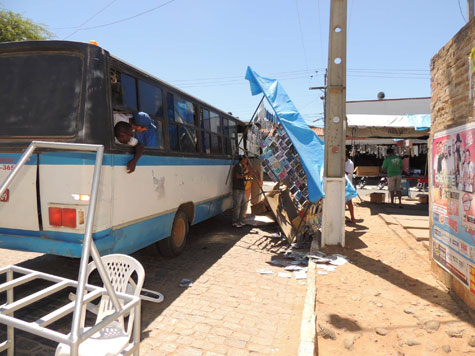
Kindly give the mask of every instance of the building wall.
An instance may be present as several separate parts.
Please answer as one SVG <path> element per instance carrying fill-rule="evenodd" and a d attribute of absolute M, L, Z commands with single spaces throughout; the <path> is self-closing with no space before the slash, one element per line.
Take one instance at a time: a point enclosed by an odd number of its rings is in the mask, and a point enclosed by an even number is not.
<path fill-rule="evenodd" d="M 473 101 L 469 96 L 470 83 L 469 74 L 469 63 L 468 59 L 472 49 L 475 45 L 475 18 L 463 28 L 431 59 L 431 119 L 432 123 L 429 141 L 430 153 L 432 158 L 432 143 L 436 134 L 441 131 L 469 123 L 474 121 Z M 454 277 L 443 269 L 432 259 L 431 262 L 433 271 L 446 286 L 466 303 L 471 309 L 475 311 L 475 295 Z M 433 202 L 434 198 L 431 192 L 430 217 L 430 227 L 433 232 Z M 429 159 L 430 172 L 432 172 L 433 159 Z M 431 237 L 431 250 L 434 242 Z M 432 186 L 433 177 L 430 181 Z"/>

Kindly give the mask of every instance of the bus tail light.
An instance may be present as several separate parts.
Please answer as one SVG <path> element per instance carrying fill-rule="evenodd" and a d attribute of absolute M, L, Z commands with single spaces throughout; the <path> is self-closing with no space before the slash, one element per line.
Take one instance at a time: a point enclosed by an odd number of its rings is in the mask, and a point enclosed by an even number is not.
<path fill-rule="evenodd" d="M 73 208 L 49 207 L 49 224 L 52 226 L 62 227 L 75 228 L 79 225 L 84 225 L 84 212 L 80 209 Z"/>
<path fill-rule="evenodd" d="M 52 226 L 62 226 L 62 208 L 53 207 L 49 207 L 49 224 Z"/>
<path fill-rule="evenodd" d="M 72 228 L 76 228 L 76 209 L 66 208 L 63 209 L 63 226 Z"/>

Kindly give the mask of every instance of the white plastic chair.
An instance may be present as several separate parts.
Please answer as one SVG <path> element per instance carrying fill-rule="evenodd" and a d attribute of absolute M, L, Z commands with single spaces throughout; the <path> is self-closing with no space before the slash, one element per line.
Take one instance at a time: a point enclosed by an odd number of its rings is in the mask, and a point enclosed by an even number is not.
<path fill-rule="evenodd" d="M 127 328 L 124 328 L 124 317 L 119 318 L 80 344 L 79 349 L 78 356 L 115 356 L 120 354 L 129 344 L 134 324 L 134 313 L 133 308 L 128 319 Z M 131 294 L 135 296 L 139 296 L 144 282 L 145 274 L 143 267 L 136 259 L 127 255 L 117 254 L 112 254 L 101 257 L 102 261 L 111 281 L 112 286 L 116 292 Z M 108 295 L 103 295 L 98 306 L 99 307 L 88 305 L 88 310 L 97 314 L 96 323 L 100 322 L 107 316 L 116 312 Z M 56 350 L 55 356 L 70 356 L 70 349 L 69 345 L 63 344 L 59 344 Z M 90 275 L 96 268 L 95 262 L 91 262 L 88 266 L 88 280 Z M 81 324 L 84 328 L 86 310 L 84 310 L 81 320 Z M 135 283 L 132 276 L 135 271 L 137 275 L 137 282 Z M 90 328 L 87 327 L 82 330 L 85 331 Z M 123 306 L 123 301 L 119 300 Z"/>

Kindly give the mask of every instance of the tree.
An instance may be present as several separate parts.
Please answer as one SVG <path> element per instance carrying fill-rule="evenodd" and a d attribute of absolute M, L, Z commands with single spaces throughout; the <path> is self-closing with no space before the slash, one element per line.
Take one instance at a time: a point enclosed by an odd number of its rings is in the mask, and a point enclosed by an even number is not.
<path fill-rule="evenodd" d="M 24 17 L 20 14 L 3 9 L 0 12 L 0 42 L 24 41 L 27 40 L 42 40 L 51 38 L 54 35 L 43 26 L 35 23 L 29 19 Z"/>

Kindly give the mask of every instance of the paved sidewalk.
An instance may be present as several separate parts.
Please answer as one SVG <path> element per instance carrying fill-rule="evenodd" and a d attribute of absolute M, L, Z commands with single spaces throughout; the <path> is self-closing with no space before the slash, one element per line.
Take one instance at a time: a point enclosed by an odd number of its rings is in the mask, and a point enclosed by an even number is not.
<path fill-rule="evenodd" d="M 179 355 L 192 356 L 241 355 L 279 355 L 284 356 L 297 355 L 299 344 L 300 326 L 307 281 L 278 277 L 281 268 L 268 265 L 271 260 L 279 257 L 288 248 L 288 244 L 280 238 L 272 238 L 271 233 L 277 228 L 261 228 L 245 227 L 241 229 L 232 228 L 229 217 L 223 215 L 195 226 L 190 231 L 189 244 L 182 255 L 173 259 L 158 257 L 149 250 L 143 250 L 133 255 L 143 264 L 146 274 L 144 288 L 161 291 L 165 296 L 165 301 L 160 304 L 142 302 L 142 333 L 141 356 Z M 77 280 L 78 260 L 54 256 L 19 252 L 0 249 L 0 266 L 13 263 Z M 17 349 L 16 356 L 32 355 L 37 356 L 53 355 L 55 344 L 20 332 L 16 339 Z M 179 287 L 179 282 L 184 278 L 193 279 L 193 285 L 188 288 Z M 261 275 L 256 271 L 264 268 L 274 270 L 273 275 Z M 61 323 L 57 328 L 67 331 L 68 323 Z M 42 305 L 37 312 L 45 311 L 48 305 Z"/>
<path fill-rule="evenodd" d="M 414 199 L 403 199 L 403 209 L 387 204 L 381 204 L 380 207 L 382 211 L 380 215 L 385 222 L 390 225 L 399 225 L 405 229 L 415 240 L 421 242 L 426 249 L 429 249 L 429 241 L 430 237 L 429 222 L 428 204 L 422 204 Z"/>
<path fill-rule="evenodd" d="M 270 239 L 270 234 L 256 228 L 244 230 L 235 230 L 233 235 L 219 236 L 220 244 L 230 244 L 229 249 L 205 271 L 195 277 L 192 270 L 188 269 L 186 265 L 195 264 L 214 248 L 212 241 L 205 241 L 209 238 L 216 240 L 216 236 L 199 236 L 200 243 L 188 251 L 188 255 L 170 262 L 177 267 L 170 268 L 180 272 L 166 271 L 175 275 L 174 284 L 183 277 L 190 277 L 195 280 L 192 287 L 185 290 L 144 328 L 145 339 L 143 344 L 144 356 L 171 355 L 295 355 L 298 347 L 300 323 L 305 291 L 305 282 L 278 277 L 276 268 L 267 263 L 288 247 L 279 239 Z M 275 270 L 273 275 L 261 275 L 256 271 L 263 268 Z M 190 261 L 190 252 L 195 255 L 194 262 Z M 239 237 L 246 230 L 247 235 Z"/>

